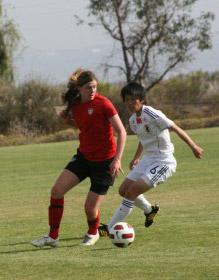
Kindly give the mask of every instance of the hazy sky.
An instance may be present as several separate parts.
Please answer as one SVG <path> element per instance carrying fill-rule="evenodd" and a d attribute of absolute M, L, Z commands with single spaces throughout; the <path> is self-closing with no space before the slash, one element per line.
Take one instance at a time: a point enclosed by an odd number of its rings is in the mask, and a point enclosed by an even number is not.
<path fill-rule="evenodd" d="M 23 48 L 16 57 L 15 61 L 16 73 L 17 79 L 21 81 L 27 78 L 39 76 L 55 82 L 66 81 L 70 73 L 76 68 L 82 66 L 95 71 L 101 76 L 101 70 L 99 66 L 111 52 L 113 45 L 112 41 L 102 28 L 90 28 L 86 25 L 80 26 L 76 26 L 74 17 L 74 13 L 85 19 L 87 11 L 88 0 L 3 0 L 3 5 L 7 8 L 8 14 L 18 26 L 23 38 L 22 44 Z M 199 70 L 214 71 L 219 69 L 219 0 L 198 0 L 194 10 L 194 15 L 198 15 L 203 11 L 212 11 L 216 17 L 213 23 L 213 49 L 202 53 L 197 53 L 195 61 L 191 64 L 183 68 L 182 71 Z"/>

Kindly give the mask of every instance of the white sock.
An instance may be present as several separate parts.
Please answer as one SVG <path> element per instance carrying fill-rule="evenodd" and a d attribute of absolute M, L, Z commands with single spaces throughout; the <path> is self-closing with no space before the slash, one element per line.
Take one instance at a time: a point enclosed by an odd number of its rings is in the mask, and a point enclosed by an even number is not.
<path fill-rule="evenodd" d="M 135 200 L 135 206 L 136 206 L 141 209 L 144 210 L 145 213 L 147 214 L 151 212 L 152 208 L 150 202 L 147 200 L 146 199 L 143 194 L 139 195 Z"/>
<path fill-rule="evenodd" d="M 108 224 L 108 229 L 109 229 L 115 224 L 119 222 L 121 222 L 132 212 L 134 205 L 134 201 L 129 200 L 125 198 L 124 198 L 120 205 L 115 212 L 113 216 Z"/>

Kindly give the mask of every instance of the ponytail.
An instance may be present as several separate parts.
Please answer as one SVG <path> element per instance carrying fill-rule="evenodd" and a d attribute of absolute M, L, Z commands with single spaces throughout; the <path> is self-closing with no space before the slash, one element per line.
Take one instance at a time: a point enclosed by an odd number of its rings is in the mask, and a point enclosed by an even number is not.
<path fill-rule="evenodd" d="M 77 82 L 79 75 L 85 70 L 83 70 L 80 68 L 79 67 L 70 77 L 68 83 L 68 89 L 62 96 L 63 103 L 67 105 L 65 112 L 65 114 L 67 117 L 72 106 L 76 100 L 80 99 L 80 96 L 79 91 L 77 87 Z"/>

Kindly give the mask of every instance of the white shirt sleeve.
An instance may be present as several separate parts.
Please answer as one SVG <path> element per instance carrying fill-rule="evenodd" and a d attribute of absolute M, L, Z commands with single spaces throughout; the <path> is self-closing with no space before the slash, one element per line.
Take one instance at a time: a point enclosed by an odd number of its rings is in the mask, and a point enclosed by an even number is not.
<path fill-rule="evenodd" d="M 170 128 L 174 123 L 173 121 L 166 117 L 166 115 L 162 112 L 151 107 L 148 107 L 148 115 L 152 116 L 151 117 L 151 120 L 153 120 L 153 123 L 162 130 Z"/>
<path fill-rule="evenodd" d="M 156 119 L 156 122 L 160 129 L 164 130 L 165 129 L 170 128 L 173 124 L 174 122 L 168 118 L 167 119 L 166 115 L 161 112 L 159 112 L 159 116 L 160 115 L 158 119 Z"/>

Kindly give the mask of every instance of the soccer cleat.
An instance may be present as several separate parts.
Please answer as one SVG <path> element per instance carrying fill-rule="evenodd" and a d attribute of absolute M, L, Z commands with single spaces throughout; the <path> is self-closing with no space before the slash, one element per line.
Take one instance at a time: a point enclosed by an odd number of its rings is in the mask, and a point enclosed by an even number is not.
<path fill-rule="evenodd" d="M 151 212 L 147 214 L 145 212 L 145 218 L 146 216 L 145 223 L 145 227 L 148 227 L 152 225 L 153 223 L 154 218 L 157 213 L 159 210 L 159 205 L 155 204 L 156 205 L 152 206 L 152 208 Z"/>
<path fill-rule="evenodd" d="M 98 230 L 100 237 L 105 237 L 109 236 L 109 232 L 108 227 L 106 224 L 101 223 L 101 224 L 98 228 Z"/>
<path fill-rule="evenodd" d="M 81 241 L 81 245 L 86 246 L 90 246 L 94 245 L 98 240 L 99 238 L 99 234 L 98 231 L 96 235 L 93 235 L 86 233 L 82 242 Z"/>
<path fill-rule="evenodd" d="M 31 244 L 36 247 L 45 247 L 43 246 L 57 247 L 59 243 L 59 239 L 54 239 L 48 236 L 43 236 L 42 238 L 35 240 L 31 241 Z"/>

